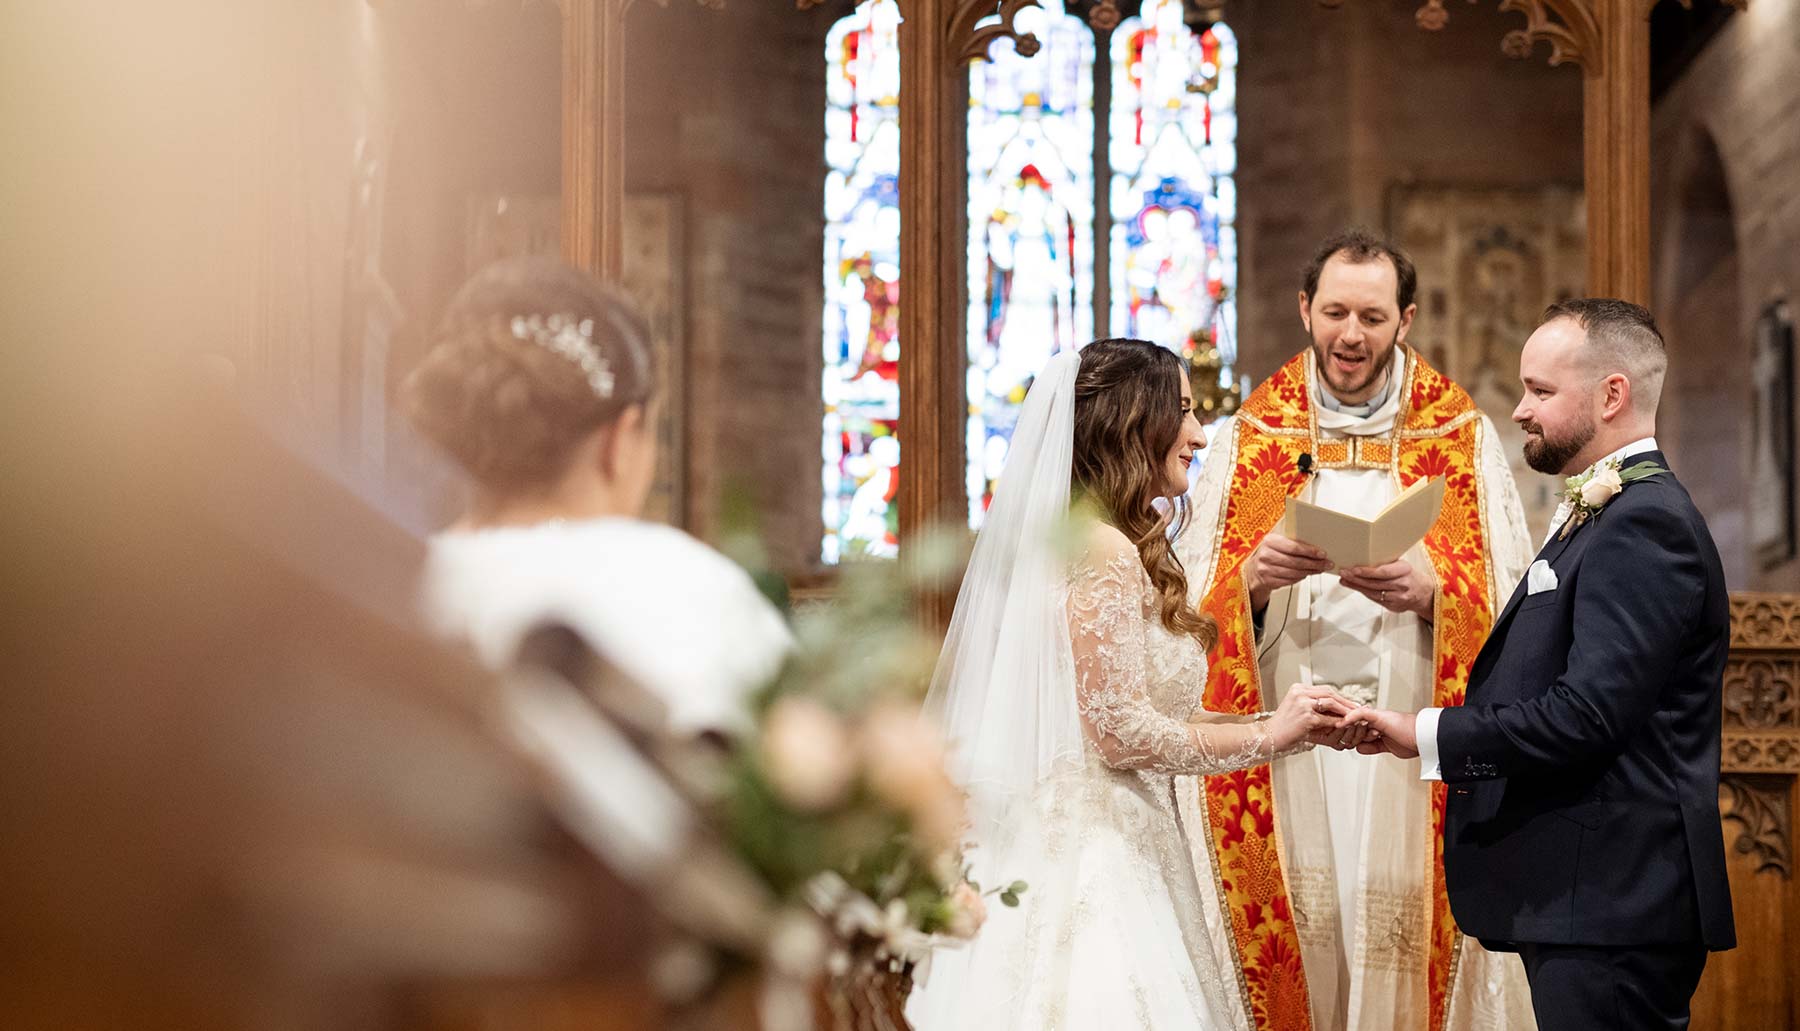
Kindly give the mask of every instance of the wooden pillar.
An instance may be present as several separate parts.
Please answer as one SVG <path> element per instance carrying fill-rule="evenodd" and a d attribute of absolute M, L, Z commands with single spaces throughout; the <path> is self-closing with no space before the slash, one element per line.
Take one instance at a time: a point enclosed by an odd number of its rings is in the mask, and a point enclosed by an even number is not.
<path fill-rule="evenodd" d="M 1001 36 L 1012 38 L 1022 55 L 1036 52 L 1038 40 L 1013 31 L 1013 16 L 1037 0 L 901 0 L 900 53 L 900 242 L 899 357 L 901 466 L 897 509 L 902 547 L 933 526 L 964 526 L 965 321 L 967 297 L 966 124 L 968 100 L 968 63 Z M 928 627 L 946 628 L 954 597 L 925 598 L 920 616 Z M 976 28 L 982 18 L 998 14 L 998 22 Z"/>
<path fill-rule="evenodd" d="M 964 443 L 962 439 L 962 332 L 965 303 L 966 223 L 966 140 L 967 76 L 963 65 L 949 55 L 949 13 L 956 0 L 903 0 L 899 40 L 901 67 L 900 124 L 900 236 L 899 357 L 901 454 L 898 514 L 902 547 L 933 526 L 955 524 L 963 491 Z M 946 627 L 952 598 L 928 598 L 920 615 L 927 626 Z"/>
<path fill-rule="evenodd" d="M 611 282 L 621 278 L 623 265 L 621 237 L 624 200 L 624 124 L 625 118 L 624 15 L 632 0 L 561 0 L 563 13 L 562 170 L 561 250 L 566 261 Z"/>
<path fill-rule="evenodd" d="M 1593 50 L 1584 60 L 1584 178 L 1587 218 L 1587 294 L 1614 297 L 1646 305 L 1650 302 L 1650 95 L 1649 12 L 1655 0 L 1589 0 L 1596 31 Z"/>

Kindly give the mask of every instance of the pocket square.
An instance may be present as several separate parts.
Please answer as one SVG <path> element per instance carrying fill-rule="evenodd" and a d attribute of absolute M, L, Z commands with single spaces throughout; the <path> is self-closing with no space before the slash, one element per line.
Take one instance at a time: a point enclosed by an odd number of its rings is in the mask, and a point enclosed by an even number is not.
<path fill-rule="evenodd" d="M 1533 562 L 1527 572 L 1527 592 L 1528 596 L 1556 590 L 1558 585 L 1558 580 L 1556 574 L 1547 561 L 1540 559 Z"/>

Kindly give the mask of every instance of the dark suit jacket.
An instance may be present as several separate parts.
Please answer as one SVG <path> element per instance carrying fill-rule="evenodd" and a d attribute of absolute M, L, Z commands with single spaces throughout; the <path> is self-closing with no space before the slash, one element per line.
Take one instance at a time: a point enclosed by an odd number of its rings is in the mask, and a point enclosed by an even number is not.
<path fill-rule="evenodd" d="M 1540 553 L 1559 579 L 1557 589 L 1529 596 L 1521 581 L 1473 665 L 1465 706 L 1443 710 L 1437 732 L 1440 769 L 1449 789 L 1444 858 L 1449 903 L 1460 928 L 1494 948 L 1522 942 L 1611 946 L 1699 942 L 1716 951 L 1736 944 L 1718 805 L 1722 676 L 1729 640 L 1728 599 L 1720 560 L 1703 519 L 1671 471 L 1631 484 L 1564 540 L 1553 537 Z M 1659 451 L 1627 458 L 1625 465 L 1667 464 Z"/>

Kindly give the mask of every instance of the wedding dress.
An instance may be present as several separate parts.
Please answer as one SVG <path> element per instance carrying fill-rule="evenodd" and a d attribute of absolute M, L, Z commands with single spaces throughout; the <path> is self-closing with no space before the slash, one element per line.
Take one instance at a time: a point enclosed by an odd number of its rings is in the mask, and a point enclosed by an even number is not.
<path fill-rule="evenodd" d="M 444 532 L 431 539 L 423 589 L 425 617 L 439 635 L 468 642 L 483 662 L 496 668 L 510 663 L 523 636 L 549 620 L 563 623 L 581 635 L 591 647 L 666 703 L 671 727 L 679 732 L 742 729 L 746 724 L 745 698 L 771 680 L 794 643 L 784 620 L 739 566 L 699 541 L 674 528 L 628 518 L 553 520 L 529 526 Z"/>
<path fill-rule="evenodd" d="M 965 580 L 927 706 L 950 738 L 952 771 L 970 795 L 974 843 L 971 876 L 987 889 L 1024 879 L 1029 885 L 1017 910 L 994 906 L 978 936 L 966 947 L 937 949 L 908 1005 L 908 1018 L 918 1030 L 1210 1031 L 1241 1026 L 1242 1014 L 1214 956 L 1199 893 L 1211 872 L 1196 870 L 1177 810 L 1174 776 L 1228 772 L 1270 761 L 1273 744 L 1259 721 L 1205 714 L 1200 703 L 1208 666 L 1200 642 L 1162 627 L 1154 588 L 1135 549 L 1119 530 L 1100 523 L 1086 528 L 1080 557 L 1067 562 L 1051 542 L 1068 508 L 1075 352 L 1055 357 L 1028 394 L 1009 460 Z"/>

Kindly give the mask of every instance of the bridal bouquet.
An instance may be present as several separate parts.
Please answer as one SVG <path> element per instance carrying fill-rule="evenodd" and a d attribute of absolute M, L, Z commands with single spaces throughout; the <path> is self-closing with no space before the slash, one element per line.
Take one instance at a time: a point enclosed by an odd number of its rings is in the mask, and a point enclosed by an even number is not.
<path fill-rule="evenodd" d="M 753 704 L 754 730 L 731 751 L 723 811 L 727 837 L 781 897 L 800 899 L 827 920 L 839 941 L 864 940 L 874 959 L 896 965 L 917 960 L 942 939 L 970 939 L 986 919 L 985 895 L 966 879 L 959 845 L 967 825 L 963 796 L 946 773 L 944 741 L 917 709 L 936 657 L 936 643 L 910 616 L 911 598 L 936 584 L 956 559 L 953 547 L 922 543 L 904 563 L 867 561 L 845 563 L 834 599 L 802 608 L 793 621 L 798 645 L 786 668 Z M 1016 882 L 987 892 L 1009 906 L 1017 905 L 1026 885 Z"/>
<path fill-rule="evenodd" d="M 963 796 L 945 771 L 945 742 L 918 710 L 936 658 L 937 642 L 919 627 L 910 606 L 918 592 L 935 589 L 960 558 L 953 543 L 916 544 L 905 561 L 847 561 L 830 600 L 801 606 L 792 620 L 797 646 L 777 678 L 753 699 L 751 729 L 729 742 L 708 794 L 721 837 L 783 905 L 765 959 L 777 977 L 826 977 L 833 989 L 874 976 L 905 978 L 933 946 L 961 944 L 974 936 L 987 918 L 989 898 L 1009 907 L 1020 905 L 1023 881 L 982 889 L 968 880 L 961 844 L 967 825 Z"/>

